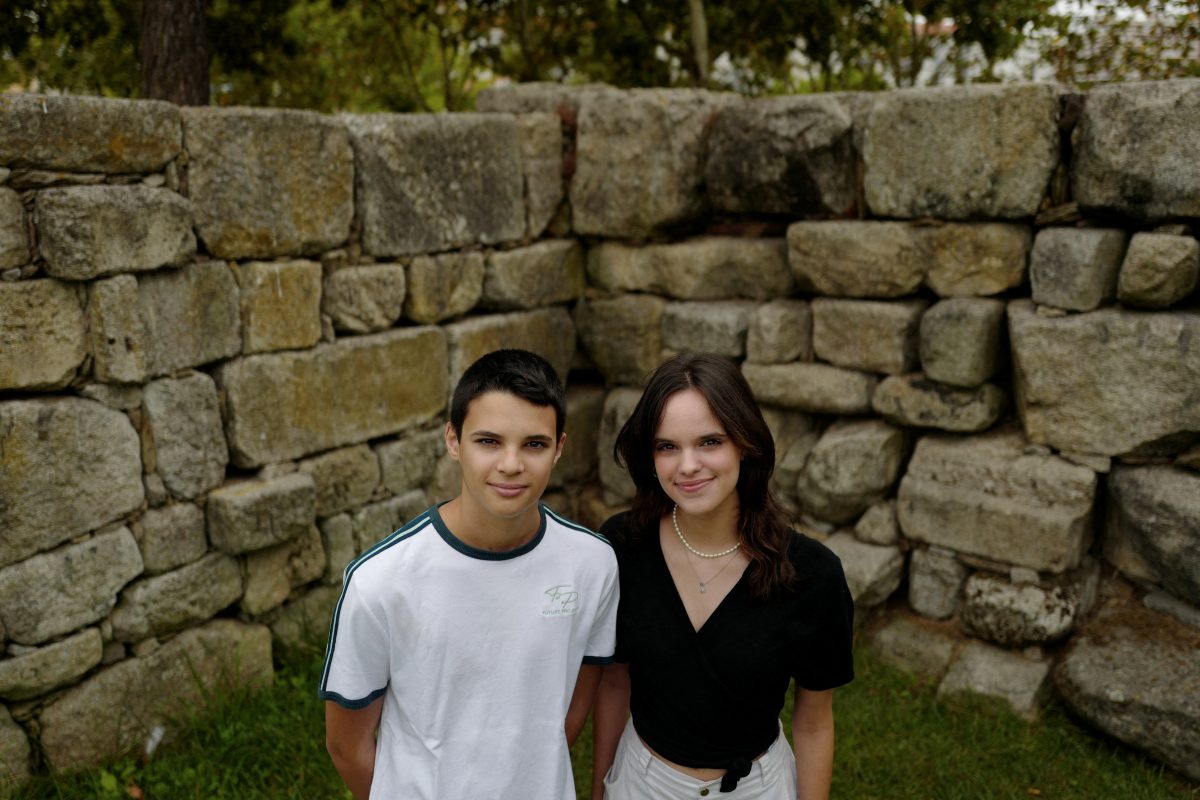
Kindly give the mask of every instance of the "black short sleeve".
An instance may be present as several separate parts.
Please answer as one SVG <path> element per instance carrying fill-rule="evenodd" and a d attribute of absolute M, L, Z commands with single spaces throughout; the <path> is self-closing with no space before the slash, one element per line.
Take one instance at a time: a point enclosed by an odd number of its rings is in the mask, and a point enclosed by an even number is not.
<path fill-rule="evenodd" d="M 617 556 L 619 581 L 627 575 L 627 562 L 632 534 L 628 526 L 628 512 L 621 512 L 610 517 L 604 522 L 599 531 L 612 545 Z M 621 634 L 624 625 L 627 621 L 625 617 L 627 604 L 619 603 L 617 615 L 617 634 L 613 660 L 619 663 L 628 663 L 629 658 L 625 644 L 625 638 Z"/>
<path fill-rule="evenodd" d="M 854 677 L 852 650 L 854 605 L 840 561 L 834 553 L 816 541 L 797 533 L 788 552 L 797 571 L 798 581 L 791 603 L 788 626 L 792 675 L 800 688 L 816 691 L 829 689 L 849 683 Z"/>

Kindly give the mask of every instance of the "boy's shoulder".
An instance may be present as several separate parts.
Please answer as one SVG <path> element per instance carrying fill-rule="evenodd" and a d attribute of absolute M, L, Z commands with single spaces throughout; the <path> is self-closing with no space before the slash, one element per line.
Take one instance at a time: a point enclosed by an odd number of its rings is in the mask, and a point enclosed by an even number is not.
<path fill-rule="evenodd" d="M 612 550 L 612 544 L 606 536 L 593 530 L 558 513 L 543 504 L 542 509 L 545 514 L 548 529 L 552 526 L 562 531 L 567 535 L 579 535 L 581 541 L 591 540 L 597 543 L 592 546 Z"/>
<path fill-rule="evenodd" d="M 343 575 L 346 584 L 353 578 L 360 584 L 373 580 L 377 575 L 388 576 L 403 568 L 403 563 L 414 558 L 420 558 L 418 552 L 428 539 L 427 534 L 434 532 L 433 507 L 410 520 L 402 526 L 370 547 L 348 564 Z"/>
<path fill-rule="evenodd" d="M 607 537 L 550 509 L 543 504 L 542 508 L 545 515 L 548 534 L 552 532 L 563 541 L 567 543 L 569 552 L 576 553 L 581 560 L 596 559 L 603 564 L 614 563 L 616 558 L 612 543 Z"/>

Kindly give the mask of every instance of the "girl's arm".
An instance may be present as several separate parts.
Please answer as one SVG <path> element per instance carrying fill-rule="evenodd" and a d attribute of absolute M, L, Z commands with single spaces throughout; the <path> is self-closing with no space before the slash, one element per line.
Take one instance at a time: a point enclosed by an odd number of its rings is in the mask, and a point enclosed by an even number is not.
<path fill-rule="evenodd" d="M 603 780 L 614 760 L 618 742 L 628 719 L 630 694 L 628 664 L 613 663 L 605 666 L 600 682 L 593 711 L 593 771 L 592 800 L 602 800 L 604 793 Z"/>
<path fill-rule="evenodd" d="M 830 790 L 833 764 L 834 740 L 833 690 L 817 691 L 804 690 L 797 687 L 792 719 L 792 731 L 797 767 L 797 800 L 827 800 Z"/>

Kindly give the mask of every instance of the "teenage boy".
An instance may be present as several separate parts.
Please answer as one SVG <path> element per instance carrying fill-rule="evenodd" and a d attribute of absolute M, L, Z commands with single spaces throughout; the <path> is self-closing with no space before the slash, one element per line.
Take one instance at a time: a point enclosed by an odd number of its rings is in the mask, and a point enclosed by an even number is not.
<path fill-rule="evenodd" d="M 320 695 L 326 702 L 326 745 L 341 776 L 358 800 L 464 800 L 468 798 L 520 798 L 524 800 L 574 800 L 569 748 L 585 722 L 602 666 L 613 659 L 618 592 L 615 555 L 607 540 L 552 513 L 539 502 L 564 445 L 565 391 L 546 360 L 523 350 L 500 350 L 481 357 L 466 371 L 455 390 L 444 435 L 448 453 L 461 467 L 461 491 L 453 500 L 431 508 L 374 546 L 346 568 L 342 593 L 334 612 Z"/>

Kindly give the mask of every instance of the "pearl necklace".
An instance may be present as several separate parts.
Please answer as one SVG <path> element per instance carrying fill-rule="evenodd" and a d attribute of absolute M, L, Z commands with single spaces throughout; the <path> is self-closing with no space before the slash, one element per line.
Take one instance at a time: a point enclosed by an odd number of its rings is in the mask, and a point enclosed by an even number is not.
<path fill-rule="evenodd" d="M 730 547 L 722 551 L 715 553 L 707 553 L 700 551 L 695 548 L 687 541 L 682 533 L 677 521 L 677 503 L 672 512 L 672 520 L 675 531 L 681 542 L 688 551 L 700 557 L 710 559 L 719 558 L 734 553 L 740 546 L 740 541 L 735 543 Z"/>

